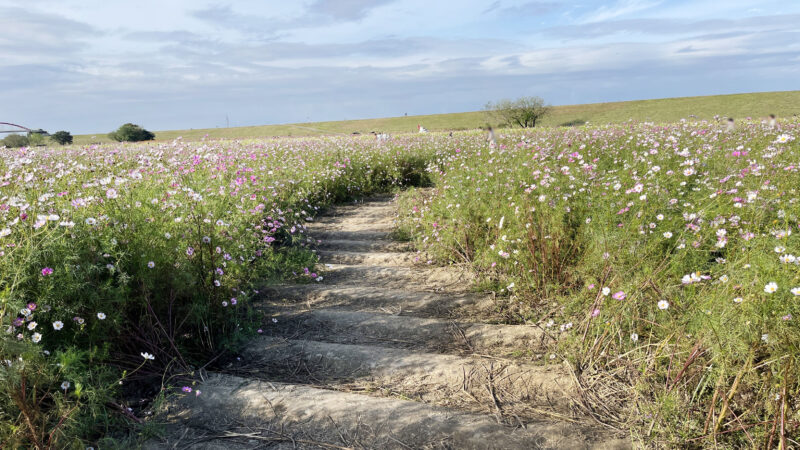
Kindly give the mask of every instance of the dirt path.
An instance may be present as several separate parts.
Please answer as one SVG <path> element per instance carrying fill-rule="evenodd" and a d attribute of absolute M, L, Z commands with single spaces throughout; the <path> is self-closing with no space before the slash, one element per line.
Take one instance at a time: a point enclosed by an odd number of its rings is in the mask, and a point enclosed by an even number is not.
<path fill-rule="evenodd" d="M 165 440 L 148 442 L 147 448 L 251 449 L 316 448 L 434 449 L 629 448 L 628 441 L 584 415 L 574 399 L 578 394 L 574 376 L 565 365 L 534 363 L 532 358 L 512 357 L 546 349 L 553 341 L 537 327 L 484 324 L 468 318 L 489 317 L 494 302 L 489 297 L 469 292 L 469 276 L 456 268 L 432 268 L 406 244 L 390 240 L 396 210 L 390 198 L 377 198 L 357 205 L 338 207 L 310 227 L 324 267 L 324 281 L 312 285 L 284 286 L 268 289 L 262 307 L 278 321 L 247 347 L 240 360 L 221 372 L 205 375 L 200 396 L 188 396 L 170 405 L 168 415 L 172 423 Z"/>

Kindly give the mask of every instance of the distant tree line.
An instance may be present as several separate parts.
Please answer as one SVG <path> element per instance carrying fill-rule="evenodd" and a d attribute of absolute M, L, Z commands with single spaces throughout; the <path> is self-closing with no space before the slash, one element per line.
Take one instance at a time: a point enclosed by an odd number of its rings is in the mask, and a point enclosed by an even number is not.
<path fill-rule="evenodd" d="M 61 145 L 71 144 L 73 140 L 72 135 L 66 131 L 59 131 L 51 135 L 46 131 L 42 129 L 28 131 L 27 135 L 15 134 L 10 134 L 0 141 L 0 146 L 12 148 L 35 146 L 44 146 L 47 142 L 47 138 Z"/>
<path fill-rule="evenodd" d="M 0 147 L 16 148 L 23 147 L 42 146 L 47 144 L 47 138 L 60 145 L 68 145 L 73 143 L 73 137 L 69 131 L 57 131 L 51 135 L 47 131 L 40 129 L 29 131 L 27 135 L 17 134 L 11 134 L 0 140 Z M 155 134 L 135 124 L 127 123 L 107 135 L 109 138 L 118 142 L 133 142 L 154 140 Z"/>

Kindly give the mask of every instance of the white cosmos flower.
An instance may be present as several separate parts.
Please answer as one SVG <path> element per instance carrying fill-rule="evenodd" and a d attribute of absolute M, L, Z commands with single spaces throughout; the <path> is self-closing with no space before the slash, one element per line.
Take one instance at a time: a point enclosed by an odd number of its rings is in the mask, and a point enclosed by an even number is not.
<path fill-rule="evenodd" d="M 658 308 L 661 310 L 667 310 L 669 307 L 670 306 L 668 301 L 664 300 L 660 300 L 657 304 Z"/>
<path fill-rule="evenodd" d="M 106 314 L 102 312 L 98 312 L 97 314 L 97 318 L 101 320 L 105 320 L 106 318 Z"/>
<path fill-rule="evenodd" d="M 778 288 L 778 286 L 776 282 L 769 282 L 764 288 L 764 292 L 770 294 L 776 292 Z"/>
<path fill-rule="evenodd" d="M 795 287 L 790 290 L 790 292 L 795 296 L 800 296 L 800 287 Z"/>
<path fill-rule="evenodd" d="M 60 330 L 62 329 L 64 325 L 62 321 L 57 321 L 53 322 L 53 328 L 56 330 Z"/>
<path fill-rule="evenodd" d="M 630 337 L 631 341 L 636 342 L 638 341 L 639 337 L 639 335 L 638 334 L 634 332 L 635 333 L 631 333 Z"/>
<path fill-rule="evenodd" d="M 673 233 L 668 231 L 663 233 L 664 238 L 670 239 L 673 235 Z"/>
<path fill-rule="evenodd" d="M 43 336 L 39 333 L 34 333 L 31 338 L 32 342 L 37 343 L 41 341 L 42 337 Z"/>
<path fill-rule="evenodd" d="M 154 360 L 155 358 L 153 355 L 147 352 L 143 352 L 139 354 L 146 360 Z"/>
<path fill-rule="evenodd" d="M 604 296 L 608 296 L 610 293 L 610 288 L 608 287 L 603 287 L 601 291 L 602 295 Z"/>

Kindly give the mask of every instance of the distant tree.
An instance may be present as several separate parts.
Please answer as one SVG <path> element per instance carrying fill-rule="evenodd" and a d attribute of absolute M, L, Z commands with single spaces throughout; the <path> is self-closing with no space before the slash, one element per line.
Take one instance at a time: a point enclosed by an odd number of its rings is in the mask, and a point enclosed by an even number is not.
<path fill-rule="evenodd" d="M 28 146 L 42 146 L 46 145 L 46 140 L 45 136 L 48 136 L 48 134 L 42 130 L 37 130 L 28 133 Z"/>
<path fill-rule="evenodd" d="M 73 142 L 73 136 L 69 132 L 65 131 L 58 131 L 51 135 L 51 139 L 61 145 L 72 144 Z"/>
<path fill-rule="evenodd" d="M 16 134 L 10 134 L 3 139 L 0 143 L 5 146 L 11 148 L 23 147 L 29 145 L 29 140 L 27 136 Z"/>
<path fill-rule="evenodd" d="M 515 100 L 504 99 L 496 102 L 490 102 L 484 107 L 489 116 L 501 124 L 512 126 L 517 125 L 524 128 L 535 127 L 536 123 L 550 112 L 551 107 L 545 104 L 543 99 L 539 97 L 521 97 Z"/>
<path fill-rule="evenodd" d="M 137 125 L 130 123 L 126 123 L 115 131 L 108 134 L 109 138 L 115 141 L 122 142 L 134 142 L 151 140 L 155 139 L 155 135 L 151 132 Z"/>

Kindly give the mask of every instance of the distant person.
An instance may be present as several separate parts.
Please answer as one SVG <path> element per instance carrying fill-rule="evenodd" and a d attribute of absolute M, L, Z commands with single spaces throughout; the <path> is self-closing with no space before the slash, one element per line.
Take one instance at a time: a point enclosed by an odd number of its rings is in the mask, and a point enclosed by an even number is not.
<path fill-rule="evenodd" d="M 374 131 L 370 132 L 375 136 L 377 142 L 384 142 L 389 140 L 389 135 L 386 133 L 382 133 L 384 132 L 379 133 Z"/>
<path fill-rule="evenodd" d="M 734 119 L 732 118 L 728 118 L 727 121 L 726 128 L 726 132 L 730 132 L 734 131 L 735 127 Z"/>
<path fill-rule="evenodd" d="M 418 125 L 418 132 L 421 133 L 427 133 L 428 131 L 427 129 L 419 124 Z"/>
<path fill-rule="evenodd" d="M 776 121 L 776 117 L 774 114 L 770 114 L 769 117 L 768 126 L 769 124 L 770 129 L 775 129 L 777 125 Z"/>
<path fill-rule="evenodd" d="M 488 133 L 487 140 L 489 143 L 490 148 L 496 148 L 497 144 L 494 132 L 492 127 L 490 125 L 487 130 L 488 130 Z"/>

